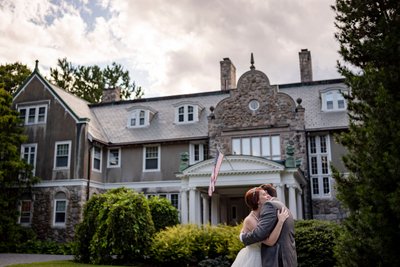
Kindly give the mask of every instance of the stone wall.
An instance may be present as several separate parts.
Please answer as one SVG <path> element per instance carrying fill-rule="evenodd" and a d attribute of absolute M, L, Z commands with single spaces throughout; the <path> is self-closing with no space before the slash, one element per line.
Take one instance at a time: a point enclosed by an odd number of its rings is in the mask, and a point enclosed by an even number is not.
<path fill-rule="evenodd" d="M 39 239 L 46 240 L 51 240 L 59 242 L 72 241 L 75 233 L 75 225 L 81 221 L 83 208 L 86 198 L 86 186 L 72 186 L 70 187 L 58 187 L 36 188 L 34 190 L 34 202 L 33 215 L 31 227 L 37 234 Z M 57 192 L 63 192 L 66 194 L 68 202 L 67 206 L 66 221 L 65 227 L 57 226 L 53 226 L 54 216 L 54 198 Z"/>

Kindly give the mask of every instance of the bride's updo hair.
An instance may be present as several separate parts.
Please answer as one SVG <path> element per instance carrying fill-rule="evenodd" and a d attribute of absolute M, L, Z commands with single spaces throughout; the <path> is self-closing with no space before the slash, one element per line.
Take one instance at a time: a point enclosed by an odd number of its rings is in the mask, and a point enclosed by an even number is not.
<path fill-rule="evenodd" d="M 259 196 L 260 191 L 263 191 L 263 189 L 259 187 L 254 187 L 246 192 L 245 197 L 245 202 L 248 207 L 253 210 L 255 210 L 258 208 Z"/>

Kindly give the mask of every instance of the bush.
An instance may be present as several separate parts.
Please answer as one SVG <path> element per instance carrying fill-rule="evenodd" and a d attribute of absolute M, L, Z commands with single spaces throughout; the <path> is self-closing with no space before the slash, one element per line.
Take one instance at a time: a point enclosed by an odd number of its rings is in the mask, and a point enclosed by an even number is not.
<path fill-rule="evenodd" d="M 193 225 L 178 225 L 173 227 L 168 227 L 164 230 L 157 233 L 154 237 L 152 244 L 152 258 L 155 262 L 164 266 L 184 266 L 196 264 L 204 260 L 203 265 L 212 262 L 213 266 L 225 266 L 223 262 L 230 261 L 235 258 L 237 253 L 243 246 L 238 237 L 241 226 L 233 227 L 224 225 L 216 226 L 205 225 L 201 226 Z"/>
<path fill-rule="evenodd" d="M 96 195 L 89 200 L 85 206 L 83 220 L 77 227 L 75 236 L 76 244 L 74 251 L 75 259 L 80 262 L 99 264 L 107 264 L 116 262 L 121 263 L 127 263 L 145 258 L 148 255 L 151 239 L 154 233 L 154 225 L 151 216 L 147 200 L 144 195 L 125 188 L 121 188 L 111 190 L 104 194 Z"/>
<path fill-rule="evenodd" d="M 231 262 L 225 257 L 227 256 L 220 256 L 214 259 L 207 259 L 200 262 L 199 262 L 198 266 L 201 267 L 229 267 L 231 266 Z"/>
<path fill-rule="evenodd" d="M 335 260 L 333 251 L 335 243 L 339 233 L 340 226 L 335 222 L 315 220 L 302 220 L 295 222 L 295 233 L 296 247 L 299 267 L 304 266 L 310 267 L 325 266 L 323 267 L 335 266 L 336 261 Z"/>
<path fill-rule="evenodd" d="M 165 198 L 161 198 L 157 196 L 149 198 L 149 205 L 152 218 L 156 232 L 164 229 L 168 226 L 173 226 L 178 224 L 179 220 L 178 216 L 179 214 L 177 209 L 172 205 L 170 201 Z"/>
<path fill-rule="evenodd" d="M 173 227 L 169 227 L 157 233 L 154 237 L 151 248 L 152 254 L 152 260 L 163 266 L 200 266 L 216 266 L 220 267 L 229 266 L 234 260 L 239 252 L 244 246 L 238 238 L 242 225 L 233 226 L 221 225 L 215 226 L 205 225 L 201 226 L 193 225 L 178 225 Z M 312 267 L 322 266 L 327 267 L 335 265 L 335 260 L 333 252 L 333 248 L 339 232 L 340 226 L 334 222 L 313 220 L 303 220 L 295 222 L 296 245 L 299 267 L 303 266 Z"/>

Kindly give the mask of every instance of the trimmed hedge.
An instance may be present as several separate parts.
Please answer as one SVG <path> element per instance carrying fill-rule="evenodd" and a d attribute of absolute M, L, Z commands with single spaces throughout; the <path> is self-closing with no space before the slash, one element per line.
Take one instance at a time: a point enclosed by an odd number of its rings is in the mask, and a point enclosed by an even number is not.
<path fill-rule="evenodd" d="M 152 253 L 151 256 L 152 260 L 163 266 L 191 266 L 208 259 L 214 259 L 220 256 L 224 256 L 230 260 L 236 256 L 236 251 L 238 247 L 243 246 L 238 238 L 239 226 L 233 227 L 223 225 L 215 227 L 209 225 L 199 226 L 190 224 L 188 225 L 177 225 L 173 227 L 168 227 L 164 230 L 159 232 L 154 236 L 151 248 Z"/>
<path fill-rule="evenodd" d="M 333 250 L 340 231 L 340 225 L 334 222 L 315 220 L 303 220 L 295 222 L 295 233 L 296 247 L 299 267 L 303 266 L 312 267 L 326 267 L 335 266 L 336 261 Z"/>
<path fill-rule="evenodd" d="M 242 225 L 232 226 L 221 225 L 215 226 L 206 225 L 202 226 L 192 225 L 178 225 L 173 227 L 168 227 L 164 230 L 157 233 L 154 237 L 151 248 L 151 259 L 162 266 L 216 266 L 220 267 L 229 266 L 234 260 L 237 254 L 244 246 L 238 238 Z M 322 266 L 327 267 L 335 265 L 335 259 L 333 253 L 334 244 L 339 232 L 340 226 L 333 222 L 313 220 L 295 221 L 296 246 L 299 266 L 315 267 Z"/>

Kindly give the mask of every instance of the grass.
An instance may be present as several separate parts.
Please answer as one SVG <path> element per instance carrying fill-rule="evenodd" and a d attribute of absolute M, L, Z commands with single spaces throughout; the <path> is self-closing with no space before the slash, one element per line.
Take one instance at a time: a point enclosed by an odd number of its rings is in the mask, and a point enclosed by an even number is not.
<path fill-rule="evenodd" d="M 109 266 L 116 267 L 125 267 L 127 266 L 107 265 L 97 265 L 89 264 L 77 263 L 69 260 L 65 260 L 63 261 L 55 261 L 41 262 L 31 263 L 19 264 L 9 265 L 6 267 L 105 267 Z M 140 265 L 131 265 L 129 266 L 138 267 L 150 267 L 146 265 L 138 264 Z"/>

